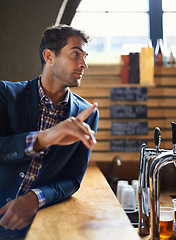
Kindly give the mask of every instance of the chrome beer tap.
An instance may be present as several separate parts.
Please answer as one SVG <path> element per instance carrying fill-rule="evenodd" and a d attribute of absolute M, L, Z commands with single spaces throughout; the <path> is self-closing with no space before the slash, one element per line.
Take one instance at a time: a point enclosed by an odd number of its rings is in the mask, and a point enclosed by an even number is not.
<path fill-rule="evenodd" d="M 159 148 L 161 141 L 161 136 L 160 129 L 156 126 L 154 133 L 154 137 L 155 149 L 151 148 L 147 148 L 145 143 L 142 144 L 140 155 L 139 177 L 138 201 L 139 203 L 139 211 L 138 230 L 138 234 L 141 236 L 149 235 L 150 233 L 150 214 L 149 193 L 148 181 L 149 177 L 148 178 L 149 171 L 149 165 L 150 161 L 163 152 L 165 152 L 168 150 L 159 149 Z"/>
<path fill-rule="evenodd" d="M 176 124 L 172 122 L 171 124 L 172 126 L 172 135 L 173 149 L 162 153 L 155 158 L 152 162 L 149 173 L 150 193 L 150 213 L 151 227 L 150 240 L 158 240 L 160 239 L 159 234 L 159 229 L 160 209 L 160 170 L 165 166 L 172 163 L 176 166 Z"/>

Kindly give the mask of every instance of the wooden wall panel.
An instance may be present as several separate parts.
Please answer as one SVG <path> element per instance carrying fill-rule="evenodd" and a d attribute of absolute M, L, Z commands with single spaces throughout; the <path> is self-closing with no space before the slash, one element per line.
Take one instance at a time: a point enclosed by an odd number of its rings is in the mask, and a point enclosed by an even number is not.
<path fill-rule="evenodd" d="M 139 152 L 112 152 L 110 149 L 110 142 L 114 139 L 141 139 L 148 142 L 146 146 L 155 148 L 153 139 L 155 126 L 161 128 L 161 148 L 168 149 L 172 149 L 172 140 L 171 121 L 176 121 L 176 68 L 172 67 L 155 67 L 155 84 L 152 86 L 141 86 L 143 87 L 147 87 L 147 101 L 143 102 L 113 101 L 111 101 L 110 94 L 110 89 L 113 87 L 141 87 L 140 84 L 122 84 L 120 76 L 120 67 L 115 65 L 91 65 L 86 71 L 80 87 L 72 89 L 72 91 L 80 95 L 92 103 L 97 101 L 99 105 L 100 118 L 96 137 L 98 141 L 97 145 L 93 149 L 90 159 L 90 161 L 102 162 L 112 161 L 115 155 L 119 155 L 123 161 L 134 161 L 139 162 Z M 112 122 L 125 121 L 135 121 L 135 119 L 111 119 L 110 114 L 110 106 L 113 104 L 122 104 L 126 105 L 130 104 L 135 105 L 147 105 L 147 119 L 140 119 L 140 121 L 147 121 L 148 125 L 148 135 L 136 136 L 115 136 L 111 134 L 111 126 Z"/>

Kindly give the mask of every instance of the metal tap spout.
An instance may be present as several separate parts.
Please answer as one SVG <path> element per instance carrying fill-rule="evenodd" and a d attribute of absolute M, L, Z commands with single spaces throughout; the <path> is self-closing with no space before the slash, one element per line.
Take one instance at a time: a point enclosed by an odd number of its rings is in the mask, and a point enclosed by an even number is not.
<path fill-rule="evenodd" d="M 139 211 L 138 230 L 138 234 L 141 236 L 149 235 L 150 233 L 150 228 L 149 219 L 150 215 L 149 196 L 149 191 L 148 182 L 149 176 L 148 178 L 150 160 L 154 158 L 159 154 L 166 150 L 159 149 L 159 148 L 161 141 L 161 136 L 160 129 L 156 126 L 154 133 L 154 141 L 156 149 L 148 148 L 144 142 L 143 145 L 142 144 L 140 155 L 139 176 L 139 180 L 138 199 Z"/>
<path fill-rule="evenodd" d="M 176 160 L 176 153 L 175 149 L 176 143 L 176 124 L 172 122 L 171 124 L 172 126 L 172 135 L 173 149 L 169 151 L 164 152 L 157 156 L 152 162 L 149 173 L 150 196 L 150 211 L 151 227 L 150 240 L 158 240 L 160 239 L 159 234 L 159 229 L 160 209 L 160 170 L 166 165 L 173 163 L 175 164 Z"/>
<path fill-rule="evenodd" d="M 160 181 L 159 183 L 160 175 L 160 169 L 166 165 L 173 163 L 175 161 L 176 161 L 175 155 L 173 154 L 173 150 L 169 150 L 171 151 L 164 152 L 156 157 L 153 161 L 150 167 L 149 175 L 150 195 L 150 213 L 151 227 L 150 240 L 159 240 L 159 226 L 160 208 Z"/>

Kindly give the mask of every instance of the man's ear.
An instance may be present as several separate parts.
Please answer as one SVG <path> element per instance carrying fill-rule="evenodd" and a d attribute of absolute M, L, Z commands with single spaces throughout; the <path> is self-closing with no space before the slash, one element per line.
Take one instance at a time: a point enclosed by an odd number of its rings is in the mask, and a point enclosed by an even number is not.
<path fill-rule="evenodd" d="M 46 63 L 52 64 L 55 57 L 55 53 L 51 50 L 49 49 L 45 49 L 43 52 L 43 58 L 44 58 Z"/>

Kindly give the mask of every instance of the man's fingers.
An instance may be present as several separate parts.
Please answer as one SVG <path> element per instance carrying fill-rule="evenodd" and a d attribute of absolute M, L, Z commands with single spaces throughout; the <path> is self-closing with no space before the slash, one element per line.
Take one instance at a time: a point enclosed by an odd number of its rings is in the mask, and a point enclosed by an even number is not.
<path fill-rule="evenodd" d="M 2 215 L 6 212 L 8 208 L 11 203 L 9 201 L 6 205 L 1 208 L 0 209 L 0 215 Z"/>
<path fill-rule="evenodd" d="M 81 112 L 76 118 L 80 120 L 81 121 L 82 121 L 86 120 L 93 111 L 98 105 L 99 104 L 95 103 L 93 105 L 86 109 Z"/>
<path fill-rule="evenodd" d="M 84 122 L 82 122 L 76 118 L 70 118 L 70 120 L 73 124 L 74 127 L 73 132 L 74 136 L 81 140 L 86 146 L 87 147 L 90 149 L 92 148 L 94 144 L 96 144 L 95 136 L 94 138 L 95 133 L 94 131 L 90 129 L 89 125 Z"/>
<path fill-rule="evenodd" d="M 13 231 L 17 229 L 18 230 L 20 230 L 28 226 L 29 225 L 26 221 L 25 223 L 23 219 L 20 220 L 12 222 L 11 226 L 9 223 L 8 229 L 12 230 Z"/>

